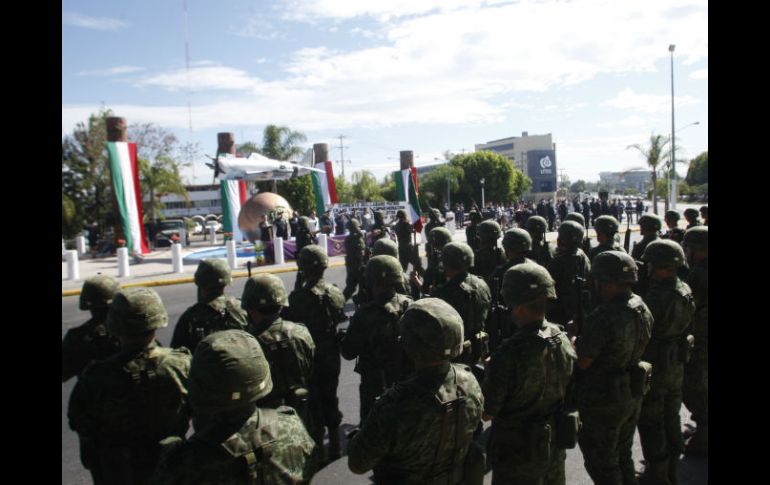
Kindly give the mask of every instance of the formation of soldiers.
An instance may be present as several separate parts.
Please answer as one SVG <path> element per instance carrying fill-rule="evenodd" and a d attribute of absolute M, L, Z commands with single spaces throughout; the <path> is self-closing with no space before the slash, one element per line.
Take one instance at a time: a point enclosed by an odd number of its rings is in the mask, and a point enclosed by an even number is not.
<path fill-rule="evenodd" d="M 666 213 L 667 232 L 661 235 L 662 223 L 655 215 L 641 216 L 642 241 L 629 252 L 616 241 L 619 224 L 611 215 L 596 218 L 597 245 L 586 238 L 583 214 L 569 214 L 559 228 L 555 249 L 544 238 L 549 223 L 540 216 L 529 217 L 524 229 L 502 230 L 495 220 L 482 221 L 472 210 L 467 244 L 453 241 L 437 210 L 430 215 L 426 269 L 415 256 L 413 230 L 400 210 L 396 230 L 398 245 L 388 237 L 382 217 L 375 212 L 374 228 L 381 231 L 367 248 L 356 219 L 348 222 L 345 290 L 323 280 L 329 258 L 311 241 L 298 252 L 298 282 L 290 295 L 278 277 L 264 273 L 249 277 L 239 301 L 223 293 L 232 276 L 223 260 L 202 260 L 195 274 L 197 301 L 177 321 L 170 349 L 157 344 L 154 332 L 169 323 L 161 297 L 152 288 L 121 288 L 113 278 L 100 275 L 85 282 L 79 308 L 91 311 L 92 319 L 67 334 L 62 344 L 62 381 L 79 376 L 69 404 L 70 426 L 79 434 L 82 461 L 97 484 L 308 483 L 318 468 L 340 457 L 347 437 L 348 467 L 356 475 L 373 470 L 375 483 L 479 484 L 490 468 L 494 484 L 524 483 L 565 484 L 565 450 L 580 446 L 588 473 L 596 484 L 679 483 L 676 471 L 681 453 L 708 454 L 708 227 L 686 213 L 690 226 L 682 235 L 673 213 Z M 342 419 L 337 396 L 341 359 L 356 360 L 355 370 L 360 376 L 360 423 L 346 438 L 339 433 Z M 638 476 L 631 458 L 633 435 L 638 427 L 646 465 Z M 682 435 L 679 411 L 684 402 L 697 426 L 687 437 Z M 357 307 L 345 331 L 338 326 L 348 319 L 342 308 L 351 297 Z M 484 421 L 492 421 L 488 440 L 482 433 Z"/>

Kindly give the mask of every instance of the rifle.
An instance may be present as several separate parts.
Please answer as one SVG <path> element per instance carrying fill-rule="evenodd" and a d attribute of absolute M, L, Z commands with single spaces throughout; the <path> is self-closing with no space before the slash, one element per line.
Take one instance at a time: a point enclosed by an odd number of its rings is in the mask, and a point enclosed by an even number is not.
<path fill-rule="evenodd" d="M 629 213 L 629 217 L 627 219 L 627 228 L 624 241 L 624 248 L 626 252 L 630 254 L 631 253 L 630 244 L 631 235 L 630 228 L 630 222 L 631 218 Z"/>
<path fill-rule="evenodd" d="M 251 267 L 252 263 L 249 259 L 249 261 L 247 261 L 247 266 L 248 276 L 250 279 L 251 275 Z"/>

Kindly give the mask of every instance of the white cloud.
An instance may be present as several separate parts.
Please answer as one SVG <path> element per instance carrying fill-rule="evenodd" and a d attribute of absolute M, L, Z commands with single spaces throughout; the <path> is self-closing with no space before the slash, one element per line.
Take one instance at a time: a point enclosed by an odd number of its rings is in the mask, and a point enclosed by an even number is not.
<path fill-rule="evenodd" d="M 62 22 L 65 24 L 83 28 L 106 31 L 116 31 L 129 25 L 129 23 L 121 20 L 105 17 L 92 17 L 73 12 L 64 12 L 62 15 Z"/>
<path fill-rule="evenodd" d="M 708 69 L 700 69 L 691 73 L 689 77 L 692 79 L 699 79 L 708 80 Z"/>
<path fill-rule="evenodd" d="M 229 28 L 229 33 L 240 37 L 253 38 L 261 40 L 274 40 L 280 38 L 282 34 L 278 30 L 273 23 L 265 18 L 264 14 L 260 13 L 247 19 L 245 26 Z"/>
<path fill-rule="evenodd" d="M 651 126 L 655 124 L 649 119 L 640 117 L 636 115 L 633 115 L 617 121 L 597 123 L 596 127 L 602 128 L 625 127 L 634 127 Z"/>
<path fill-rule="evenodd" d="M 251 77 L 247 72 L 237 69 L 219 66 L 204 65 L 200 67 L 191 67 L 189 74 L 189 84 L 192 91 L 218 90 L 237 91 L 247 91 L 253 89 L 261 84 L 260 79 Z M 137 86 L 157 86 L 172 91 L 186 90 L 187 86 L 188 75 L 186 69 L 180 69 L 145 78 L 136 83 Z"/>
<path fill-rule="evenodd" d="M 142 71 L 144 70 L 144 68 L 135 66 L 117 66 L 112 68 L 99 70 L 93 70 L 81 71 L 76 74 L 82 76 L 108 76 L 120 74 L 125 74 Z"/>
<path fill-rule="evenodd" d="M 626 88 L 613 98 L 602 102 L 600 106 L 607 106 L 622 109 L 628 109 L 649 114 L 663 113 L 671 110 L 671 99 L 670 95 L 643 94 L 637 94 L 632 89 Z M 675 107 L 681 107 L 700 103 L 699 99 L 688 95 L 684 96 L 675 96 Z"/>

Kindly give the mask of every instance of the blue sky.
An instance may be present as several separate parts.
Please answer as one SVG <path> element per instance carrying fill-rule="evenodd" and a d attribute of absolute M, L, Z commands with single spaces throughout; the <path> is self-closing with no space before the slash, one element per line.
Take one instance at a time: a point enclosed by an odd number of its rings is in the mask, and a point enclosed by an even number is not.
<path fill-rule="evenodd" d="M 216 132 L 233 131 L 237 142 L 260 141 L 265 124 L 286 125 L 307 135 L 306 145 L 330 143 L 330 159 L 339 160 L 339 135 L 344 133 L 346 172 L 369 168 L 379 177 L 398 168 L 398 151 L 414 150 L 417 165 L 431 163 L 445 151 L 472 151 L 475 144 L 510 136 L 551 133 L 557 146 L 557 164 L 571 179 L 598 180 L 599 171 L 620 171 L 645 165 L 639 153 L 625 148 L 632 143 L 646 143 L 652 133 L 668 135 L 671 129 L 671 81 L 669 44 L 675 44 L 674 63 L 677 146 L 681 157 L 689 159 L 708 149 L 708 2 L 687 0 L 563 1 L 451 0 L 361 0 L 187 1 L 190 64 L 189 77 L 185 68 L 185 21 L 183 0 L 116 2 L 62 0 L 62 136 L 104 105 L 132 123 L 154 122 L 174 132 L 180 140 L 198 142 L 204 154 L 216 151 Z M 203 158 L 195 164 L 196 183 L 208 183 L 212 178 Z M 192 133 L 189 129 L 188 95 L 192 108 Z M 191 182 L 192 170 L 184 174 Z"/>

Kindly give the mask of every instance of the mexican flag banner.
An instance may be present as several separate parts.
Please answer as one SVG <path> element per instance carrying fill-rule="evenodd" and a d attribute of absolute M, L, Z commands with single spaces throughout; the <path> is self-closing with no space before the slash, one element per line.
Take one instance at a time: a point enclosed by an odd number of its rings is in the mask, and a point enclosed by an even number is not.
<path fill-rule="evenodd" d="M 416 168 L 412 168 L 394 172 L 398 200 L 406 203 L 407 214 L 410 224 L 413 224 L 417 233 L 421 232 L 423 226 L 421 216 L 421 210 L 418 197 L 417 179 Z"/>
<path fill-rule="evenodd" d="M 139 173 L 137 162 L 137 148 L 135 143 L 121 142 L 108 142 L 108 155 L 114 190 L 116 197 L 120 219 L 129 254 L 146 254 L 150 252 L 146 239 L 143 221 L 143 213 Z"/>
<path fill-rule="evenodd" d="M 338 203 L 335 181 L 333 176 L 332 161 L 328 161 L 315 165 L 315 167 L 324 169 L 326 173 L 322 174 L 317 172 L 312 172 L 311 174 L 315 197 L 316 205 L 316 212 L 319 217 L 326 211 L 329 206 Z"/>
<path fill-rule="evenodd" d="M 232 233 L 232 240 L 238 242 L 242 242 L 244 237 L 238 226 L 238 218 L 242 205 L 246 202 L 247 194 L 246 181 L 242 180 L 221 180 L 220 185 L 223 215 L 223 233 Z"/>

